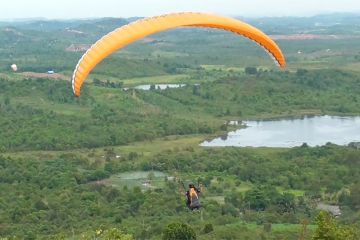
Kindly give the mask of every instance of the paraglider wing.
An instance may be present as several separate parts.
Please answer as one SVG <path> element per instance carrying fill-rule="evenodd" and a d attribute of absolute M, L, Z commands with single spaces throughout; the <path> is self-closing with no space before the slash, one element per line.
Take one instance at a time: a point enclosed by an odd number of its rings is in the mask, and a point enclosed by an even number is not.
<path fill-rule="evenodd" d="M 75 96 L 80 96 L 81 87 L 89 74 L 101 61 L 114 52 L 138 40 L 155 33 L 180 27 L 204 27 L 221 29 L 239 34 L 254 41 L 265 49 L 273 57 L 280 67 L 285 67 L 286 63 L 285 58 L 276 43 L 269 37 L 258 29 L 236 19 L 209 14 L 197 13 L 179 13 L 175 14 L 171 14 L 155 17 L 143 19 L 129 24 L 119 28 L 103 37 L 94 44 L 83 56 L 78 63 L 73 75 L 72 82 L 73 91 Z"/>

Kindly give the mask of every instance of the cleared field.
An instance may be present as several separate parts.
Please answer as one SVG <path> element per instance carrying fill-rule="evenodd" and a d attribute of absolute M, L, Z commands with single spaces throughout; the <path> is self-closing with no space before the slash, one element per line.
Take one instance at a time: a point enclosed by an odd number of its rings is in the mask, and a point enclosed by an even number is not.
<path fill-rule="evenodd" d="M 20 75 L 27 78 L 42 78 L 46 79 L 63 80 L 70 81 L 71 79 L 71 77 L 66 76 L 62 74 L 56 73 L 52 74 L 46 73 L 26 72 L 22 72 L 24 73 L 19 73 L 19 75 Z"/>
<path fill-rule="evenodd" d="M 69 104 L 63 104 L 51 102 L 44 97 L 40 95 L 36 97 L 20 97 L 14 98 L 13 102 L 15 103 L 22 104 L 45 110 L 53 111 L 60 114 L 68 115 L 72 115 L 81 113 L 83 116 L 89 114 L 90 110 L 87 108 L 82 106 Z"/>
<path fill-rule="evenodd" d="M 158 76 L 151 77 L 137 78 L 126 79 L 120 80 L 123 82 L 125 86 L 132 86 L 144 84 L 151 84 L 170 83 L 181 83 L 189 76 L 185 75 L 180 75 L 182 74 L 178 75 L 174 75 Z"/>
<path fill-rule="evenodd" d="M 165 183 L 165 177 L 168 176 L 164 173 L 156 171 L 137 171 L 133 172 L 127 172 L 111 176 L 110 179 L 106 180 L 107 184 L 108 184 L 118 189 L 122 189 L 124 187 L 132 188 L 136 187 L 140 187 L 143 191 L 144 190 L 159 188 L 163 187 Z"/>
<path fill-rule="evenodd" d="M 302 227 L 302 225 L 300 224 L 272 224 L 271 227 L 272 231 L 278 231 L 280 232 L 285 231 L 300 232 Z M 254 223 L 240 223 L 240 224 L 241 225 L 245 224 L 246 227 L 250 229 L 256 229 L 263 228 L 263 226 L 262 225 L 258 225 Z M 316 226 L 317 225 L 308 225 L 308 229 L 311 230 L 315 230 Z M 236 224 L 234 225 L 240 225 L 238 224 Z"/>
<path fill-rule="evenodd" d="M 126 87 L 131 87 L 139 85 L 147 84 L 178 83 L 184 83 L 184 81 L 189 81 L 189 79 L 188 75 L 184 74 L 170 75 L 161 75 L 148 77 L 144 77 L 126 78 L 126 79 L 109 76 L 105 76 L 100 74 L 94 73 L 92 73 L 89 77 L 90 80 L 97 79 L 101 79 L 101 81 L 119 82 L 123 82 L 125 88 Z"/>
<path fill-rule="evenodd" d="M 288 193 L 292 194 L 297 197 L 300 197 L 305 195 L 305 191 L 301 190 L 289 189 L 277 188 L 277 190 L 281 193 Z"/>
<path fill-rule="evenodd" d="M 241 67 L 232 67 L 224 65 L 202 65 L 200 66 L 206 70 L 216 70 L 231 71 L 244 73 L 245 68 Z"/>
<path fill-rule="evenodd" d="M 195 148 L 199 147 L 199 143 L 206 137 L 203 135 L 195 135 L 191 136 L 173 136 L 162 138 L 157 139 L 153 141 L 141 142 L 137 142 L 124 146 L 118 146 L 112 147 L 116 153 L 122 155 L 126 155 L 132 152 L 136 152 L 145 156 L 149 156 L 154 155 L 160 152 L 177 148 L 193 147 Z M 5 153 L 4 156 L 18 157 L 29 158 L 43 160 L 49 160 L 58 158 L 62 154 L 76 153 L 89 158 L 94 159 L 102 158 L 104 154 L 104 149 L 107 147 L 98 148 L 90 150 L 88 149 L 82 149 L 66 151 L 29 151 L 10 153 Z M 91 152 L 91 158 L 89 155 Z"/>

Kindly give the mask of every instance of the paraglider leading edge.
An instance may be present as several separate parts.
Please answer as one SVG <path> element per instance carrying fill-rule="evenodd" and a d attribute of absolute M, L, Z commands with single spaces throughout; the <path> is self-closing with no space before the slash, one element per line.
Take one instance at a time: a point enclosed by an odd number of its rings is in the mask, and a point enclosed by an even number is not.
<path fill-rule="evenodd" d="M 281 50 L 275 42 L 268 36 L 255 27 L 235 19 L 211 14 L 201 13 L 190 13 L 177 13 L 142 19 L 116 29 L 103 37 L 90 47 L 79 61 L 75 69 L 72 79 L 72 87 L 74 95 L 79 97 L 82 85 L 85 80 L 90 73 L 101 61 L 114 52 L 138 40 L 155 33 L 180 27 L 203 27 L 220 29 L 232 32 L 245 37 L 255 42 L 262 47 L 263 47 L 281 68 L 285 68 L 286 64 L 285 58 Z"/>

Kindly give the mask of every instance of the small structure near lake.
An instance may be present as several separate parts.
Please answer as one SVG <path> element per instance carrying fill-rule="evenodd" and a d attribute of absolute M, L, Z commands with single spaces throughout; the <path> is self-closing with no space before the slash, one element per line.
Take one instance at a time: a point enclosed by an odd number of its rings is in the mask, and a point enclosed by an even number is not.
<path fill-rule="evenodd" d="M 320 203 L 317 206 L 317 208 L 318 210 L 322 210 L 330 213 L 335 217 L 339 217 L 341 214 L 341 210 L 339 206 L 335 205 L 330 205 L 322 203 Z"/>

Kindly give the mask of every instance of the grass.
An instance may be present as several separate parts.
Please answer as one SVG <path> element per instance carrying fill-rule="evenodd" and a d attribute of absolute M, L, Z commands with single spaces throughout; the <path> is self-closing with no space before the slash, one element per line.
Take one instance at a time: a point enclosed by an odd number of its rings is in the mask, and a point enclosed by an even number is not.
<path fill-rule="evenodd" d="M 356 62 L 358 63 L 350 63 L 346 65 L 343 67 L 341 68 L 344 70 L 349 71 L 360 72 L 360 62 Z"/>
<path fill-rule="evenodd" d="M 228 71 L 233 70 L 231 71 L 243 73 L 245 72 L 245 68 L 241 67 L 232 67 L 224 65 L 202 65 L 200 66 L 206 70 L 219 70 Z"/>
<path fill-rule="evenodd" d="M 120 152 L 125 153 L 136 152 L 141 153 L 147 156 L 153 155 L 167 150 L 171 150 L 175 148 L 198 147 L 200 142 L 204 139 L 204 135 L 191 135 L 189 136 L 173 136 L 162 138 L 149 142 L 139 142 L 129 145 L 125 146 L 115 147 L 115 151 L 119 150 Z"/>
<path fill-rule="evenodd" d="M 301 190 L 291 189 L 284 189 L 280 187 L 277 188 L 277 189 L 280 193 L 284 194 L 282 193 L 288 193 L 292 194 L 297 197 L 300 197 L 305 195 L 305 191 Z"/>
<path fill-rule="evenodd" d="M 116 189 L 121 189 L 126 186 L 126 187 L 130 188 L 139 187 L 144 190 L 155 188 L 160 188 L 164 186 L 165 182 L 165 178 L 167 175 L 161 172 L 155 171 L 151 171 L 147 172 L 143 171 L 135 171 L 133 172 L 128 172 L 114 175 L 109 178 L 111 179 L 106 180 L 107 183 L 113 187 L 118 188 Z M 151 184 L 146 184 L 148 182 Z"/>
<path fill-rule="evenodd" d="M 253 185 L 252 187 L 252 184 L 245 182 L 243 182 L 235 189 L 239 192 L 244 193 L 252 189 Z"/>
<path fill-rule="evenodd" d="M 264 238 L 264 224 L 248 223 L 240 220 L 235 223 L 228 224 L 217 226 L 216 227 L 215 231 L 209 234 L 199 236 L 199 239 L 220 239 L 219 236 L 222 235 L 226 235 L 227 232 L 235 232 L 239 231 L 239 237 L 234 235 L 226 239 L 278 239 L 298 239 L 302 231 L 302 224 L 272 224 L 270 233 L 266 233 L 266 238 Z M 305 239 L 311 239 L 311 236 L 315 230 L 316 226 L 314 225 L 308 225 L 307 228 Z"/>
<path fill-rule="evenodd" d="M 157 58 L 170 58 L 185 57 L 189 57 L 190 54 L 188 53 L 184 53 L 169 51 L 156 50 L 151 53 L 151 55 L 152 57 Z"/>
<path fill-rule="evenodd" d="M 208 200 L 211 200 L 217 202 L 219 204 L 225 204 L 225 197 L 223 196 L 210 196 L 205 198 Z"/>
<path fill-rule="evenodd" d="M 112 147 L 116 153 L 122 155 L 126 155 L 132 152 L 136 152 L 145 156 L 151 156 L 166 150 L 171 150 L 176 148 L 180 148 L 191 147 L 195 148 L 199 147 L 199 143 L 206 137 L 203 135 L 191 135 L 189 136 L 171 136 L 157 139 L 152 141 L 142 142 L 136 142 L 128 145 L 122 146 L 118 146 Z M 18 157 L 38 159 L 41 160 L 51 160 L 56 158 L 63 154 L 72 153 L 95 159 L 103 156 L 105 147 L 97 148 L 91 150 L 87 149 L 81 149 L 65 151 L 28 151 L 9 153 L 5 153 L 4 156 L 14 157 L 18 158 Z M 92 153 L 90 157 L 89 156 L 90 153 Z"/>
<path fill-rule="evenodd" d="M 275 232 L 300 232 L 302 228 L 302 224 L 284 224 L 280 223 L 282 224 L 272 224 L 271 227 L 272 231 Z M 263 229 L 263 225 L 259 225 L 255 223 L 251 223 L 239 222 L 234 224 L 230 224 L 227 226 L 238 226 L 245 226 L 249 229 L 252 230 Z M 308 230 L 312 231 L 316 229 L 316 225 L 308 225 L 307 228 Z"/>
<path fill-rule="evenodd" d="M 0 73 L 0 78 L 2 79 L 15 81 L 19 81 L 24 79 L 24 77 L 19 74 L 15 73 L 10 73 L 10 72 L 8 73 Z"/>
<path fill-rule="evenodd" d="M 183 74 L 171 75 L 163 75 L 147 77 L 140 77 L 123 79 L 112 77 L 107 76 L 105 77 L 102 75 L 97 74 L 93 73 L 90 78 L 92 79 L 96 78 L 100 79 L 104 79 L 108 80 L 112 82 L 123 82 L 125 88 L 126 87 L 133 87 L 138 85 L 151 84 L 158 84 L 183 83 L 187 81 L 188 81 L 188 75 Z"/>
<path fill-rule="evenodd" d="M 69 115 L 73 115 L 80 114 L 83 116 L 90 113 L 89 109 L 83 106 L 76 105 L 72 104 L 56 103 L 50 101 L 40 95 L 37 96 L 21 97 L 12 98 L 12 101 L 15 103 L 27 105 L 32 107 L 41 109 L 46 110 L 53 111 L 60 114 Z"/>

